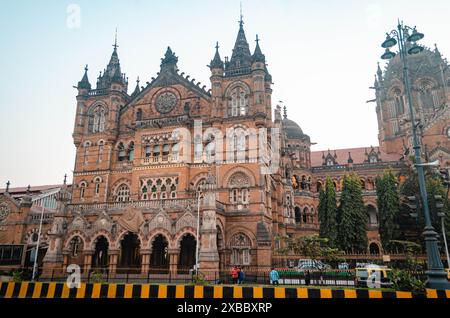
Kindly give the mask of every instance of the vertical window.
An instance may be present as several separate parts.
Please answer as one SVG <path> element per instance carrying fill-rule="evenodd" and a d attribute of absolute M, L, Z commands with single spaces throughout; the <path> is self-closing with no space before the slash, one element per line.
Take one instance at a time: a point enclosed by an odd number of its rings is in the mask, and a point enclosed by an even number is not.
<path fill-rule="evenodd" d="M 118 149 L 118 161 L 125 161 L 126 157 L 125 148 L 122 142 L 120 144 L 119 142 Z"/>
<path fill-rule="evenodd" d="M 98 157 L 97 161 L 98 163 L 102 162 L 102 160 L 104 149 L 104 143 L 105 142 L 101 141 L 99 143 L 98 153 Z"/>
<path fill-rule="evenodd" d="M 172 146 L 172 161 L 178 161 L 179 157 L 179 144 L 177 143 Z"/>
<path fill-rule="evenodd" d="M 131 142 L 128 147 L 128 161 L 130 162 L 134 160 L 134 142 Z"/>
<path fill-rule="evenodd" d="M 239 86 L 232 90 L 229 96 L 230 101 L 229 110 L 229 116 L 233 117 L 242 116 L 246 116 L 248 113 L 248 94 L 244 88 Z"/>
<path fill-rule="evenodd" d="M 146 145 L 144 149 L 145 153 L 145 157 L 148 158 L 151 156 L 151 146 L 147 145 L 147 147 Z"/>
<path fill-rule="evenodd" d="M 130 191 L 129 187 L 125 184 L 123 184 L 119 186 L 117 190 L 116 199 L 117 202 L 128 202 L 130 198 Z"/>
<path fill-rule="evenodd" d="M 83 182 L 80 183 L 80 199 L 84 200 L 83 199 L 85 198 L 87 183 L 83 181 Z"/>
<path fill-rule="evenodd" d="M 86 141 L 88 142 L 85 142 L 84 147 L 84 161 L 83 159 L 84 164 L 88 164 L 89 162 L 89 152 L 90 142 Z"/>

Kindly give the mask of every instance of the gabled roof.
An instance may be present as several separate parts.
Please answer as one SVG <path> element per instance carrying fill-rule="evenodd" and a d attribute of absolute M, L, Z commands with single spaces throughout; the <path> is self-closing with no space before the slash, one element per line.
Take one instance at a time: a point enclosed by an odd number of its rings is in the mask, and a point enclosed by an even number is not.
<path fill-rule="evenodd" d="M 209 91 L 206 91 L 206 85 L 200 88 L 199 83 L 195 83 L 194 80 L 189 80 L 189 76 L 185 77 L 179 74 L 176 65 L 178 59 L 168 46 L 165 56 L 162 60 L 160 73 L 159 71 L 157 78 L 153 79 L 140 93 L 134 95 L 126 107 L 122 108 L 122 112 L 126 110 L 128 105 L 132 104 L 133 102 L 137 100 L 144 95 L 153 88 L 158 87 L 165 87 L 174 85 L 178 84 L 184 86 L 202 96 L 206 99 L 210 99 L 211 95 Z"/>
<path fill-rule="evenodd" d="M 364 163 L 368 159 L 367 154 L 370 154 L 372 147 L 362 147 L 360 148 L 352 148 L 344 149 L 330 150 L 330 153 L 334 155 L 336 152 L 336 160 L 337 164 L 344 165 L 348 163 L 349 153 L 354 164 L 360 164 Z M 311 152 L 311 167 L 318 167 L 323 165 L 323 156 L 328 154 L 328 150 L 324 151 L 317 151 Z M 402 156 L 398 154 L 388 154 L 377 148 L 373 148 L 378 152 L 381 162 L 392 162 L 399 161 Z"/>

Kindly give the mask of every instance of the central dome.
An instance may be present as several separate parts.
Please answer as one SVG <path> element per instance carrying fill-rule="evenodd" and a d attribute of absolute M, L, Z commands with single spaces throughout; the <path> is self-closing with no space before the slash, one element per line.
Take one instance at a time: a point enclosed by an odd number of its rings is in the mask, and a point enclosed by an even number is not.
<path fill-rule="evenodd" d="M 282 122 L 283 124 L 283 128 L 285 132 L 288 139 L 303 139 L 305 135 L 299 125 L 295 122 L 289 119 L 285 118 Z"/>

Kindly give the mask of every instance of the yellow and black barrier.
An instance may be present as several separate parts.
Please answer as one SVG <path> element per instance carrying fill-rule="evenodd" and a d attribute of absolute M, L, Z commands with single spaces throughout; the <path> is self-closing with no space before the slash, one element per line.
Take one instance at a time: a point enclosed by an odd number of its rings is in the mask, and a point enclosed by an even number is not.
<path fill-rule="evenodd" d="M 81 283 L 79 288 L 69 288 L 66 283 L 24 282 L 19 283 L 9 282 L 2 282 L 0 286 L 0 299 L 7 299 L 100 299 L 98 298 L 135 299 L 388 299 L 431 298 L 450 299 L 450 290 L 440 291 L 428 289 L 424 293 L 354 289 L 319 289 L 276 287 L 216 286 L 169 285 L 137 284 L 91 284 Z"/>

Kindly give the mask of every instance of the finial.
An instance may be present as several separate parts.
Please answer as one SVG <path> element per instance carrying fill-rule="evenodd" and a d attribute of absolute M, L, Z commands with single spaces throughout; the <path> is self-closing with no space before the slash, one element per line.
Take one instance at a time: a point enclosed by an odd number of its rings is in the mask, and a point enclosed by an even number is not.
<path fill-rule="evenodd" d="M 216 48 L 215 46 L 216 50 L 217 52 L 219 48 L 219 44 L 217 40 L 216 44 Z"/>
<path fill-rule="evenodd" d="M 31 187 L 32 186 L 28 185 L 27 190 L 27 194 L 29 194 L 31 189 Z"/>
<path fill-rule="evenodd" d="M 115 36 L 115 42 L 113 46 L 114 48 L 114 50 L 116 50 L 118 46 L 117 43 L 117 29 L 116 27 Z"/>
<path fill-rule="evenodd" d="M 239 20 L 240 27 L 242 27 L 244 23 L 243 18 L 242 2 L 241 0 L 240 5 L 240 22 Z"/>
<path fill-rule="evenodd" d="M 139 76 L 138 76 L 136 81 L 138 86 L 139 86 L 140 80 Z"/>
<path fill-rule="evenodd" d="M 88 71 L 88 65 L 86 63 L 85 70 L 86 74 Z"/>
<path fill-rule="evenodd" d="M 65 174 L 64 177 L 64 183 L 63 181 L 64 185 L 66 185 L 67 179 L 67 174 Z"/>
<path fill-rule="evenodd" d="M 256 42 L 258 46 L 259 44 L 260 39 L 259 38 L 257 33 L 256 35 Z"/>
<path fill-rule="evenodd" d="M 283 107 L 284 119 L 287 119 L 287 107 L 285 106 Z"/>
<path fill-rule="evenodd" d="M 8 180 L 6 184 L 6 191 L 4 192 L 9 193 L 9 191 L 10 181 Z"/>

